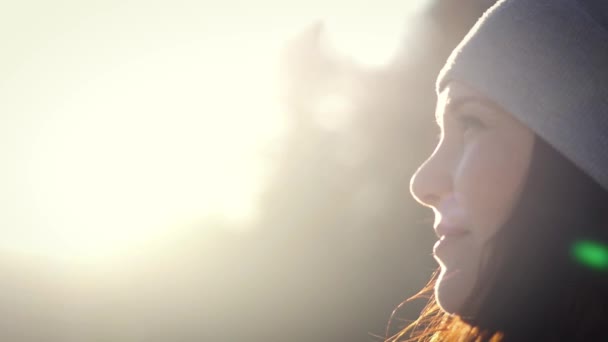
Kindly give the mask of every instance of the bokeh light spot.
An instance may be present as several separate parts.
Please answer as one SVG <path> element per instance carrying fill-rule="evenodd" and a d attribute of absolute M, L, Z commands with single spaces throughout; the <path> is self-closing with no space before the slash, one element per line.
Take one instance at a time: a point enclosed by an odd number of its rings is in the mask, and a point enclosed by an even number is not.
<path fill-rule="evenodd" d="M 572 252 L 575 259 L 580 263 L 590 268 L 598 270 L 608 270 L 608 247 L 604 244 L 592 241 L 579 241 L 573 245 Z"/>

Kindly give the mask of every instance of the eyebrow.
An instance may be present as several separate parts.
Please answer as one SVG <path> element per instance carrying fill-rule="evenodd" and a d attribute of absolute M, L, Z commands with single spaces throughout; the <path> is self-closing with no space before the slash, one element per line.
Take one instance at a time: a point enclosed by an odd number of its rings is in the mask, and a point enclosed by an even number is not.
<path fill-rule="evenodd" d="M 491 101 L 482 97 L 476 96 L 462 96 L 454 98 L 448 98 L 447 102 L 445 106 L 442 111 L 435 111 L 435 117 L 437 122 L 441 124 L 444 114 L 445 113 L 453 113 L 457 111 L 466 104 L 472 102 L 480 104 L 490 108 L 497 108 L 497 105 Z"/>

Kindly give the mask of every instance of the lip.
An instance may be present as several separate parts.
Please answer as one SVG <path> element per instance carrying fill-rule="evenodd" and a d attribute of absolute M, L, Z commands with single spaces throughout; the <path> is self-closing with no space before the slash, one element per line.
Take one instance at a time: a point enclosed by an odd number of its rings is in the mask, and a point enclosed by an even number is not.
<path fill-rule="evenodd" d="M 464 230 L 460 231 L 452 231 L 448 234 L 443 234 L 440 238 L 435 244 L 433 248 L 433 254 L 438 258 L 443 261 L 454 260 L 458 255 L 462 253 L 464 247 L 462 243 L 471 232 Z"/>
<path fill-rule="evenodd" d="M 445 237 L 448 238 L 454 238 L 466 235 L 470 233 L 469 231 L 462 226 L 456 225 L 441 224 L 436 227 L 435 228 L 435 232 L 436 234 L 440 239 Z"/>

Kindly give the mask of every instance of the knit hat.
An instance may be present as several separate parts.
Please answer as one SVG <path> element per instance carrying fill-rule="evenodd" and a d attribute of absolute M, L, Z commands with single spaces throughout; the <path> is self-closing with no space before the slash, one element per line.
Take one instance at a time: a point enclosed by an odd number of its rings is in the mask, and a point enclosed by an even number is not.
<path fill-rule="evenodd" d="M 441 92 L 451 80 L 458 80 L 478 90 L 501 106 L 584 171 L 608 191 L 608 0 L 500 0 L 484 14 L 453 52 L 439 75 L 436 86 L 437 93 Z"/>

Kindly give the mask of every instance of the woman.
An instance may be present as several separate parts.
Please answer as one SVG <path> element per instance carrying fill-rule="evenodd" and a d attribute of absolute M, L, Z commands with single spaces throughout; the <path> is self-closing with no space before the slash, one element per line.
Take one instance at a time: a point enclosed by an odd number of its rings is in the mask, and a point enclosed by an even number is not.
<path fill-rule="evenodd" d="M 434 294 L 419 319 L 389 341 L 608 341 L 608 260 L 608 90 L 608 2 L 596 0 L 502 0 L 488 10 L 451 55 L 437 82 L 438 103 L 436 115 L 442 136 L 434 152 L 412 177 L 411 192 L 419 203 L 432 209 L 435 215 L 434 227 L 439 239 L 432 252 L 441 267 L 426 289 L 434 289 Z"/>

